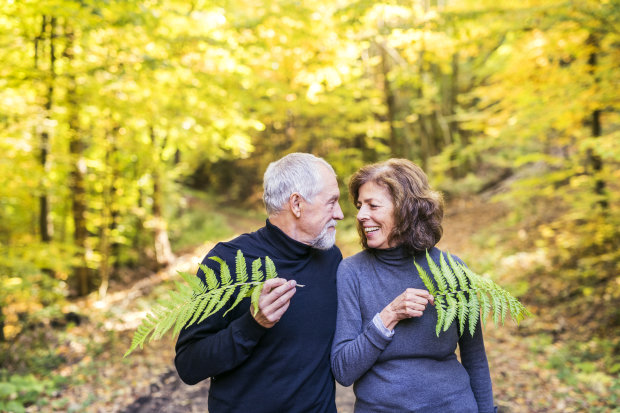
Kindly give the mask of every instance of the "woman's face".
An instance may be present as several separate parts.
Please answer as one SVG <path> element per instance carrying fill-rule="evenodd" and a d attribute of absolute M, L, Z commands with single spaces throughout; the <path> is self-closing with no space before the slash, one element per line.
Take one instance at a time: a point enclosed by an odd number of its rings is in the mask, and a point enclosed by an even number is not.
<path fill-rule="evenodd" d="M 360 187 L 358 192 L 357 207 L 359 211 L 357 215 L 357 219 L 362 228 L 369 248 L 385 249 L 394 246 L 389 243 L 389 236 L 394 226 L 394 205 L 389 191 L 384 187 L 373 182 L 367 182 Z"/>

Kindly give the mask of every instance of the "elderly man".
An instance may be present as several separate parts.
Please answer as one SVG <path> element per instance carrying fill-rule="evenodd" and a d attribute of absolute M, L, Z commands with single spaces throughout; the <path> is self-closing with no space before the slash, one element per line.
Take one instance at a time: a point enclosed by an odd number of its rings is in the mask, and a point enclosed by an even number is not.
<path fill-rule="evenodd" d="M 177 342 L 175 364 L 181 379 L 188 384 L 195 384 L 211 376 L 208 408 L 210 413 L 231 412 L 335 412 L 335 386 L 329 363 L 330 347 L 335 327 L 337 299 L 335 285 L 337 267 L 343 257 L 334 243 L 336 222 L 344 217 L 339 202 L 339 189 L 334 171 L 327 162 L 310 154 L 292 153 L 269 165 L 264 176 L 264 200 L 268 216 L 265 226 L 256 231 L 216 245 L 202 262 L 218 273 L 220 265 L 207 257 L 218 256 L 234 269 L 235 255 L 239 248 L 245 255 L 248 267 L 254 258 L 269 256 L 275 264 L 279 278 L 267 280 L 262 291 L 257 312 L 251 311 L 249 298 L 222 318 L 227 306 L 203 322 L 182 331 Z M 199 270 L 198 275 L 204 280 L 204 274 Z M 296 284 L 305 285 L 297 291 Z"/>

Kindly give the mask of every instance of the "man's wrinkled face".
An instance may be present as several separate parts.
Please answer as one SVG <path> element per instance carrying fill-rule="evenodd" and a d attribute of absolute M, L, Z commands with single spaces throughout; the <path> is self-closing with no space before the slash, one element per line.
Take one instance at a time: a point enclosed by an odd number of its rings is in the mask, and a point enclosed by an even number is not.
<path fill-rule="evenodd" d="M 340 193 L 335 175 L 326 167 L 321 166 L 321 173 L 323 185 L 322 190 L 316 195 L 312 201 L 304 200 L 300 225 L 301 229 L 306 235 L 306 240 L 302 241 L 318 249 L 328 249 L 334 246 L 336 230 L 335 228 L 337 221 L 343 219 L 343 214 L 339 203 Z"/>

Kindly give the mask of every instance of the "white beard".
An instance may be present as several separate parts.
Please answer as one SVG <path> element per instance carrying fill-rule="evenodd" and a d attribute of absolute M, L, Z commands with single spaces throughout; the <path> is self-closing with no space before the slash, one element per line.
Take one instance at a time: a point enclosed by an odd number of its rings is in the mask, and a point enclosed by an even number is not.
<path fill-rule="evenodd" d="M 313 240 L 310 243 L 311 246 L 317 249 L 323 250 L 327 250 L 331 248 L 335 244 L 336 234 L 335 230 L 331 232 L 329 231 L 329 227 L 336 226 L 337 222 L 336 220 L 332 220 L 327 223 L 319 235 Z"/>

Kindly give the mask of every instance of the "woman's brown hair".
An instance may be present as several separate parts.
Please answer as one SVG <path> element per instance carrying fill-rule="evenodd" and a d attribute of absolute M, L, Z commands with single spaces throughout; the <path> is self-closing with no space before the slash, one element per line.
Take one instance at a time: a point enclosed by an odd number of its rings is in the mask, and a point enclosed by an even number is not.
<path fill-rule="evenodd" d="M 353 202 L 357 204 L 360 186 L 368 182 L 373 182 L 386 188 L 390 194 L 394 205 L 394 227 L 389 236 L 389 243 L 403 244 L 411 254 L 433 248 L 441 238 L 443 231 L 441 223 L 443 216 L 443 196 L 429 187 L 427 176 L 422 169 L 407 159 L 390 159 L 384 162 L 368 165 L 361 168 L 353 175 L 349 183 L 349 191 Z M 361 225 L 358 221 L 358 228 L 363 248 L 368 248 L 366 237 Z"/>

